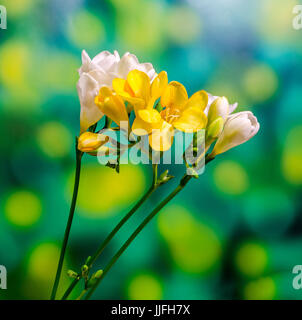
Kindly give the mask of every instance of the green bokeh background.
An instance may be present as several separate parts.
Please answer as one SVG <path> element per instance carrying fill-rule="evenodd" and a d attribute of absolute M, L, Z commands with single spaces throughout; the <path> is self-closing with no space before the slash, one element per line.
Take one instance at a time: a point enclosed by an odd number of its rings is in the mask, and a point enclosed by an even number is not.
<path fill-rule="evenodd" d="M 142 62 L 151 61 L 157 71 L 166 70 L 170 80 L 182 81 L 190 94 L 202 88 L 216 95 L 226 95 L 232 103 L 239 101 L 239 110 L 253 110 L 261 125 L 260 133 L 249 142 L 222 155 L 209 165 L 199 180 L 194 181 L 154 219 L 129 248 L 99 287 L 94 297 L 100 299 L 301 299 L 302 293 L 292 287 L 292 268 L 302 262 L 302 222 L 301 218 L 302 152 L 302 31 L 292 29 L 293 8 L 300 1 L 292 0 L 178 0 L 0 0 L 8 12 L 8 30 L 0 30 L 0 177 L 0 263 L 8 269 L 8 290 L 0 290 L 0 299 L 45 299 L 49 297 L 70 202 L 74 171 L 74 138 L 79 132 L 79 103 L 76 90 L 82 48 L 92 57 L 103 50 L 135 53 Z M 122 166 L 120 174 L 99 165 L 94 157 L 85 157 L 77 210 L 71 235 L 65 270 L 79 267 L 148 187 L 151 181 L 151 166 Z M 185 168 L 178 165 L 170 168 L 176 178 L 172 185 L 161 188 L 111 243 L 97 263 L 102 268 L 148 211 L 177 183 Z M 70 282 L 64 271 L 60 293 Z"/>

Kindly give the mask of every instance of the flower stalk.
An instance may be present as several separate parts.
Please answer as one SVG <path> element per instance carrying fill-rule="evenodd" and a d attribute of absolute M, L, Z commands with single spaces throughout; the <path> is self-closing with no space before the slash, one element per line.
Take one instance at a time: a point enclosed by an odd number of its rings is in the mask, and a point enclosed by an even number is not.
<path fill-rule="evenodd" d="M 87 300 L 90 298 L 102 280 L 114 265 L 120 257 L 133 241 L 144 228 L 162 208 L 176 196 L 187 184 L 191 180 L 192 176 L 185 175 L 181 180 L 180 184 L 175 188 L 173 192 L 168 195 L 143 221 L 136 229 L 128 239 L 118 251 L 110 261 L 107 266 L 106 266 L 102 275 L 91 288 L 88 292 L 84 299 Z M 82 297 L 85 294 L 81 294 Z"/>
<path fill-rule="evenodd" d="M 57 269 L 54 283 L 51 295 L 51 300 L 55 300 L 58 287 L 63 266 L 64 259 L 69 238 L 71 228 L 73 220 L 76 204 L 79 186 L 80 178 L 81 166 L 81 162 L 83 154 L 79 149 L 78 151 L 78 140 L 76 137 L 76 142 L 75 146 L 76 152 L 76 168 L 74 186 L 72 200 L 71 204 L 67 223 L 65 231 L 62 245 Z"/>
<path fill-rule="evenodd" d="M 160 185 L 158 182 L 158 165 L 154 163 L 153 168 L 153 178 L 151 186 L 143 196 L 134 206 L 120 221 L 116 226 L 110 233 L 102 243 L 93 256 L 89 258 L 86 264 L 88 266 L 89 270 L 95 262 L 102 253 L 112 239 L 123 226 L 141 206 L 151 195 Z M 74 288 L 81 279 L 81 276 L 77 276 L 79 277 L 75 278 L 66 291 L 61 299 L 63 300 L 67 299 L 70 294 Z"/>

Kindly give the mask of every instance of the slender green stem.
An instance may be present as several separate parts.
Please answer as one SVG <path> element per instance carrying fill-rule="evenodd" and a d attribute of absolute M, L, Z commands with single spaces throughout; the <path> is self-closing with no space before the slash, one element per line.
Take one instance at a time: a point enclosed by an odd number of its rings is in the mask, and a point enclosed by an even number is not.
<path fill-rule="evenodd" d="M 178 186 L 150 213 L 136 229 L 128 239 L 110 261 L 105 268 L 101 277 L 97 281 L 91 288 L 84 299 L 88 300 L 94 292 L 102 280 L 110 270 L 119 258 L 132 242 L 137 236 L 144 228 L 162 208 L 174 198 L 187 184 L 193 177 L 193 176 L 185 174 L 181 180 Z M 205 165 L 215 159 L 208 156 L 205 159 Z M 87 290 L 81 293 L 84 298 Z"/>
<path fill-rule="evenodd" d="M 73 219 L 75 210 L 78 192 L 80 179 L 81 163 L 81 161 L 83 153 L 77 149 L 77 139 L 76 142 L 76 170 L 75 177 L 73 194 L 72 199 L 69 215 L 65 231 L 62 245 L 55 279 L 51 295 L 51 300 L 55 299 L 59 283 L 63 265 L 65 255 L 69 237 Z"/>
<path fill-rule="evenodd" d="M 66 300 L 77 284 L 79 282 L 80 278 L 78 277 L 79 278 L 75 278 L 70 285 L 62 297 L 61 300 Z"/>
<path fill-rule="evenodd" d="M 87 289 L 84 289 L 80 294 L 76 300 L 81 300 L 83 298 L 87 291 Z"/>
<path fill-rule="evenodd" d="M 110 270 L 119 258 L 132 242 L 137 236 L 152 219 L 160 210 L 180 192 L 187 184 L 191 180 L 192 176 L 185 175 L 181 180 L 179 185 L 150 213 L 136 229 L 131 235 L 128 239 L 113 257 L 105 268 L 103 274 L 91 288 L 86 295 L 85 300 L 88 300 L 94 292 L 102 280 Z M 86 294 L 82 292 L 84 296 Z"/>
<path fill-rule="evenodd" d="M 151 187 L 148 190 L 143 196 L 134 206 L 120 221 L 116 226 L 105 239 L 97 250 L 95 254 L 90 258 L 88 263 L 86 265 L 90 268 L 93 264 L 95 262 L 112 239 L 121 228 L 131 217 L 141 206 L 151 195 L 157 188 L 158 187 L 157 182 L 157 171 L 158 165 L 156 164 L 154 165 L 153 166 L 153 179 Z M 62 298 L 62 300 L 63 300 L 67 299 L 69 295 L 72 291 L 73 289 L 80 280 L 81 278 L 79 277 L 75 279 L 74 279 L 67 290 L 64 294 Z"/>

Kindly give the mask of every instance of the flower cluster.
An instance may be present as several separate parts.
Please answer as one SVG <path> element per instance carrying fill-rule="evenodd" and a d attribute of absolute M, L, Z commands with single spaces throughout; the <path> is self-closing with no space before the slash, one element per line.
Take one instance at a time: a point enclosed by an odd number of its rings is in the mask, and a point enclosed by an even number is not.
<path fill-rule="evenodd" d="M 140 63 L 134 55 L 127 53 L 121 58 L 116 51 L 112 54 L 106 51 L 102 52 L 91 60 L 87 53 L 83 50 L 82 57 L 82 66 L 79 70 L 80 78 L 77 85 L 81 106 L 80 127 L 81 129 L 78 146 L 81 151 L 94 154 L 108 142 L 108 138 L 93 132 L 87 131 L 105 115 L 108 119 L 116 124 L 116 128 L 120 128 L 121 123 L 127 123 L 127 127 L 138 137 L 147 136 L 152 150 L 165 152 L 170 149 L 173 143 L 174 131 L 178 130 L 187 133 L 195 133 L 201 130 L 205 130 L 205 153 L 214 145 L 210 153 L 211 158 L 251 139 L 259 131 L 259 124 L 256 117 L 249 111 L 234 113 L 237 104 L 230 105 L 227 98 L 213 96 L 203 90 L 199 91 L 188 97 L 187 91 L 183 85 L 176 81 L 169 82 L 167 73 L 163 71 L 157 74 L 151 63 Z M 132 112 L 135 120 L 130 121 Z"/>

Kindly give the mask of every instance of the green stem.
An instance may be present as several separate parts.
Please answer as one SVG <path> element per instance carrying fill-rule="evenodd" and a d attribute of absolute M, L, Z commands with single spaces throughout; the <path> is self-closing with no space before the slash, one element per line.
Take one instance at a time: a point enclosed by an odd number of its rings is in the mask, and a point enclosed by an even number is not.
<path fill-rule="evenodd" d="M 77 149 L 77 141 L 76 139 L 76 169 L 74 185 L 72 200 L 67 223 L 64 235 L 64 237 L 61 249 L 60 256 L 56 273 L 56 275 L 51 295 L 51 300 L 55 299 L 59 283 L 63 265 L 65 255 L 69 237 L 73 219 L 75 210 L 78 192 L 79 186 L 81 166 L 81 161 L 83 153 Z"/>
<path fill-rule="evenodd" d="M 111 240 L 120 229 L 130 218 L 140 207 L 151 195 L 155 190 L 157 188 L 156 184 L 157 180 L 157 165 L 153 166 L 153 181 L 151 186 L 147 192 L 144 195 L 136 204 L 121 220 L 117 225 L 111 232 L 103 242 L 100 246 L 96 252 L 91 258 L 89 261 L 88 267 L 92 267 L 91 266 L 97 259 L 101 254 Z"/>
<path fill-rule="evenodd" d="M 80 294 L 76 300 L 81 300 L 83 298 L 87 291 L 87 289 L 84 289 Z"/>
<path fill-rule="evenodd" d="M 141 206 L 151 195 L 157 188 L 158 187 L 157 182 L 157 171 L 158 165 L 156 164 L 154 165 L 153 166 L 153 179 L 151 187 L 148 190 L 143 196 L 135 205 L 120 221 L 116 226 L 105 239 L 97 250 L 95 254 L 90 258 L 88 263 L 86 265 L 90 268 L 93 264 L 95 262 L 112 239 L 121 228 L 131 217 Z M 75 279 L 74 279 L 67 290 L 64 294 L 62 298 L 62 300 L 63 300 L 67 299 L 69 295 L 72 291 L 73 289 L 80 280 L 81 278 L 79 277 Z"/>
<path fill-rule="evenodd" d="M 192 176 L 185 175 L 181 180 L 179 185 L 175 188 L 173 192 L 168 195 L 142 222 L 132 234 L 124 244 L 114 256 L 105 268 L 103 274 L 91 288 L 87 294 L 84 300 L 88 300 L 94 292 L 101 281 L 106 275 L 110 270 L 119 258 L 132 242 L 137 236 L 152 219 L 159 211 L 179 193 L 187 184 L 191 180 Z M 84 297 L 85 293 L 82 292 Z"/>

